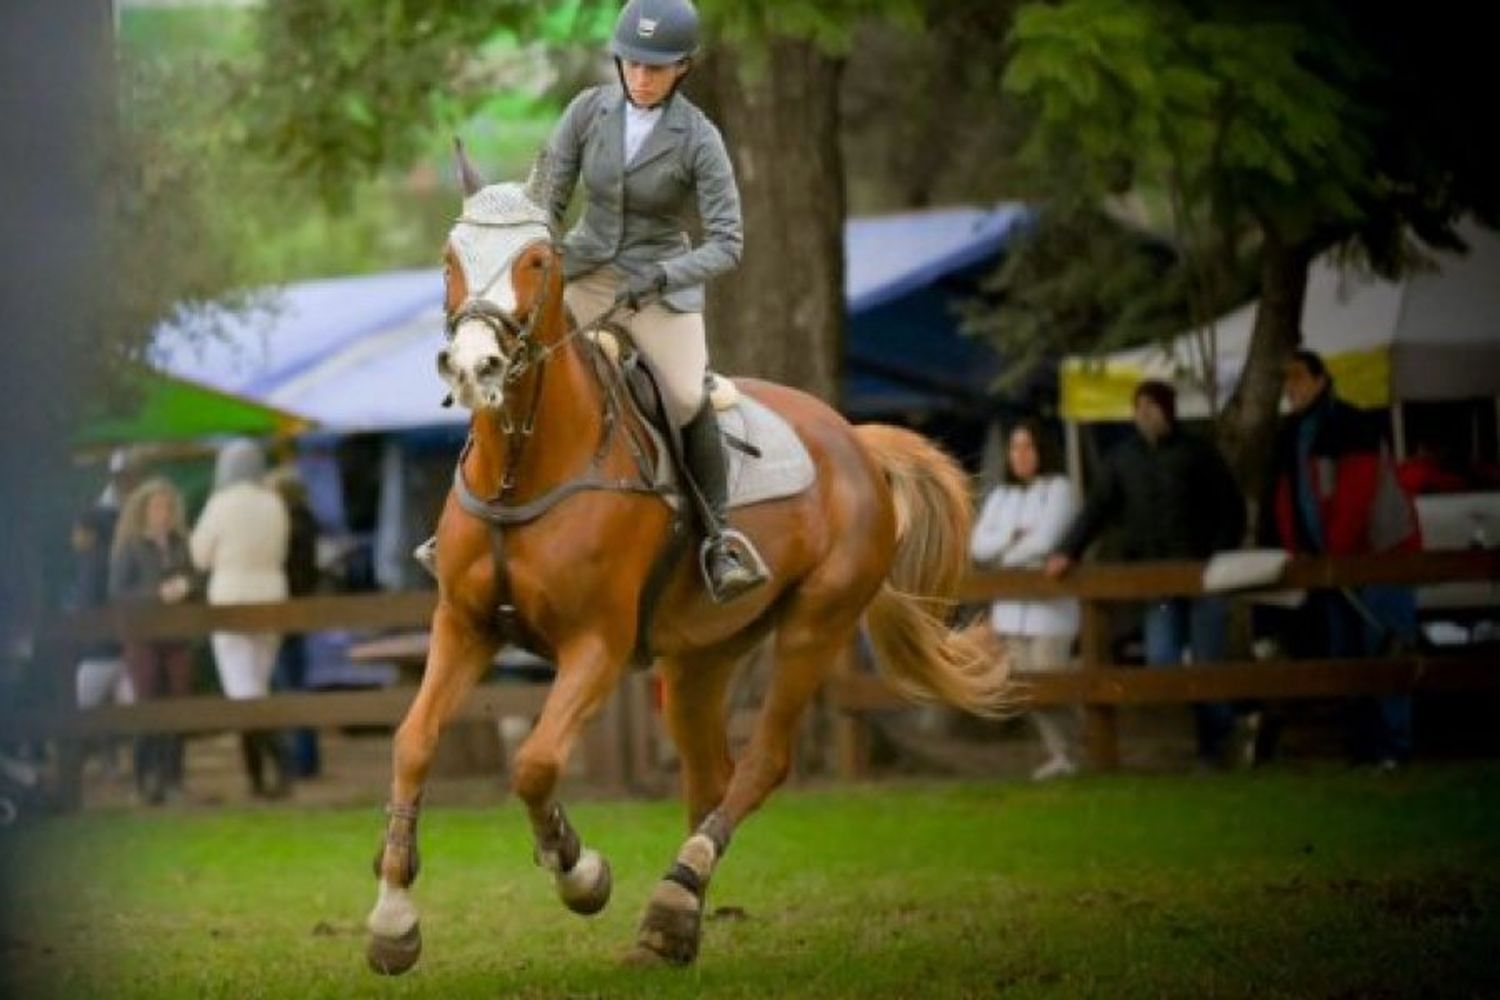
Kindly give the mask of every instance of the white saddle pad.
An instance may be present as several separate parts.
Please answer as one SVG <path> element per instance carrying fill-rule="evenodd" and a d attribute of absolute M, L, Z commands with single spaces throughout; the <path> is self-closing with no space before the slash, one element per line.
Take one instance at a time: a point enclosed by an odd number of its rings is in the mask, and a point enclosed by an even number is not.
<path fill-rule="evenodd" d="M 732 381 L 716 373 L 709 373 L 712 383 L 709 394 L 718 416 L 721 430 L 756 448 L 760 456 L 749 455 L 726 440 L 728 503 L 730 509 L 795 495 L 807 489 L 816 480 L 816 470 L 805 446 L 790 425 L 772 410 L 738 390 Z M 650 420 L 642 420 L 657 448 L 658 459 L 654 484 L 661 486 L 672 484 L 674 474 L 665 444 Z M 606 330 L 588 334 L 599 345 L 613 364 L 620 365 L 621 349 L 617 338 Z M 633 395 L 625 392 L 632 408 L 637 408 Z"/>
<path fill-rule="evenodd" d="M 816 477 L 815 467 L 804 444 L 789 424 L 777 413 L 742 392 L 734 405 L 717 413 L 721 429 L 758 449 L 760 457 L 747 454 L 726 441 L 728 460 L 727 473 L 730 509 L 798 494 L 811 487 Z"/>

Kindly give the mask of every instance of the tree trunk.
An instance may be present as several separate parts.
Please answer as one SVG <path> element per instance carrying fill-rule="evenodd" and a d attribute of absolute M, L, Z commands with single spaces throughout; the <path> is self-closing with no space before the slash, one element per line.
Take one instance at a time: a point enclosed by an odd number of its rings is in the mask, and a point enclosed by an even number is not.
<path fill-rule="evenodd" d="M 841 63 L 804 41 L 777 39 L 768 44 L 764 62 L 742 72 L 743 62 L 729 46 L 717 47 L 693 79 L 692 93 L 722 130 L 733 161 L 741 193 L 746 242 L 739 268 L 710 285 L 707 319 L 712 367 L 727 374 L 753 376 L 795 386 L 837 405 L 843 341 L 844 285 L 843 235 L 844 199 L 842 159 L 838 136 L 838 100 Z"/>
<path fill-rule="evenodd" d="M 1288 245 L 1268 229 L 1261 267 L 1261 296 L 1243 372 L 1220 420 L 1221 447 L 1249 497 L 1261 497 L 1270 465 L 1282 387 L 1282 369 L 1288 356 L 1301 342 L 1301 319 L 1312 255 L 1305 245 Z"/>
<path fill-rule="evenodd" d="M 0 640 L 6 643 L 5 668 L 9 672 L 11 641 L 27 632 L 44 592 L 44 566 L 67 536 L 70 437 L 79 422 L 82 403 L 95 395 L 104 370 L 99 360 L 113 353 L 97 343 L 102 317 L 107 316 L 112 264 L 102 251 L 106 236 L 100 192 L 114 101 L 113 11 L 108 2 L 0 4 L 0 91 L 14 96 L 0 101 L 0 188 L 7 196 L 0 223 L 0 325 L 6 354 L 0 369 L 0 395 L 7 413 L 0 431 L 0 547 L 5 569 L 0 575 Z"/>

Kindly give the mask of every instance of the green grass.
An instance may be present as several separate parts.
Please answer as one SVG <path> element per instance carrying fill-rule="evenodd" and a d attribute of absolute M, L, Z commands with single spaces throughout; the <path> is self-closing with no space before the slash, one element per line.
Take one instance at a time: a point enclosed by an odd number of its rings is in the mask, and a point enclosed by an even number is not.
<path fill-rule="evenodd" d="M 426 948 L 421 964 L 401 980 L 380 980 L 363 967 L 363 920 L 375 893 L 368 866 L 382 825 L 375 811 L 265 811 L 91 816 L 55 821 L 7 836 L 17 920 L 3 951 L 20 996 L 568 997 L 741 996 L 1363 997 L 1500 996 L 1500 765 L 1424 767 L 1393 776 L 1329 770 L 1213 777 L 1128 777 L 1040 787 L 1013 784 L 903 785 L 781 795 L 739 833 L 713 887 L 709 906 L 741 906 L 747 917 L 709 922 L 699 963 L 689 970 L 633 970 L 618 966 L 649 884 L 664 869 L 683 831 L 673 803 L 593 803 L 570 810 L 586 841 L 613 862 L 617 894 L 605 914 L 588 921 L 565 912 L 535 867 L 519 806 L 487 811 L 429 808 L 423 819 L 424 872 L 416 887 Z"/>

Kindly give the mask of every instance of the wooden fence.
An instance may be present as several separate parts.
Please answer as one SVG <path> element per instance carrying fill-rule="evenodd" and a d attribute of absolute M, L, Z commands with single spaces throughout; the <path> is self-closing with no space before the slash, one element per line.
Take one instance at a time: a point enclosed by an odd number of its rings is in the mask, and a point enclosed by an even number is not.
<path fill-rule="evenodd" d="M 1107 605 L 1201 594 L 1202 565 L 1193 562 L 1082 566 L 1058 581 L 1031 570 L 975 574 L 967 583 L 962 597 L 968 601 L 1074 596 L 1084 602 L 1079 671 L 1018 676 L 1026 700 L 1035 704 L 1082 703 L 1086 709 L 1088 750 L 1095 766 L 1112 769 L 1119 761 L 1116 709 L 1120 704 L 1256 698 L 1283 699 L 1426 691 L 1500 692 L 1500 666 L 1468 655 L 1418 655 L 1372 660 L 1280 661 L 1123 670 L 1111 663 Z M 409 686 L 363 692 L 279 694 L 250 702 L 198 696 L 79 712 L 73 705 L 72 668 L 79 645 L 103 638 L 145 639 L 203 637 L 216 630 L 299 632 L 326 630 L 423 628 L 428 624 L 436 598 L 430 591 L 405 593 L 308 597 L 274 604 L 212 607 L 197 604 L 143 609 L 107 608 L 43 621 L 37 631 L 39 658 L 57 665 L 52 706 L 39 712 L 0 709 L 0 734 L 58 739 L 66 794 L 77 793 L 78 739 L 97 733 L 204 732 L 318 725 L 394 724 L 401 718 L 415 690 Z M 1277 589 L 1342 587 L 1379 583 L 1422 584 L 1463 581 L 1500 581 L 1500 551 L 1292 561 Z M 584 751 L 593 777 L 609 787 L 628 790 L 650 763 L 648 728 L 654 724 L 645 679 L 636 675 L 593 727 Z M 829 698 L 836 715 L 835 752 L 839 772 L 850 778 L 866 773 L 870 715 L 906 704 L 875 675 L 858 670 L 851 655 L 836 673 Z M 493 719 L 505 715 L 535 716 L 546 694 L 542 685 L 501 683 L 479 685 L 458 712 L 459 719 Z"/>
<path fill-rule="evenodd" d="M 1208 700 L 1320 698 L 1418 692 L 1500 692 L 1500 665 L 1472 655 L 1412 655 L 1395 658 L 1334 660 L 1279 660 L 1125 670 L 1112 662 L 1109 605 L 1202 594 L 1203 563 L 1156 562 L 1128 564 L 1084 564 L 1057 581 L 1029 569 L 976 573 L 965 583 L 964 601 L 1018 600 L 1075 597 L 1082 601 L 1082 625 L 1079 640 L 1079 670 L 1067 673 L 1017 675 L 1027 701 L 1032 704 L 1084 704 L 1086 713 L 1085 742 L 1092 765 L 1110 770 L 1119 766 L 1118 706 L 1124 704 L 1191 702 Z M 1291 560 L 1274 590 L 1324 589 L 1379 584 L 1428 584 L 1489 580 L 1493 607 L 1500 610 L 1500 550 Z M 853 778 L 866 772 L 869 749 L 868 715 L 906 704 L 876 676 L 847 669 L 834 681 L 833 702 L 842 711 L 836 732 L 840 774 Z"/>

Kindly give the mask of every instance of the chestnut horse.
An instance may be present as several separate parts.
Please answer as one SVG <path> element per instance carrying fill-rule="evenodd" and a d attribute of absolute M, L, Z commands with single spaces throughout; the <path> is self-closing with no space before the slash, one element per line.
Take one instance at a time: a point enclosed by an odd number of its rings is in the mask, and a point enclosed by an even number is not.
<path fill-rule="evenodd" d="M 595 345 L 566 323 L 559 253 L 535 188 L 505 183 L 482 188 L 465 162 L 466 206 L 445 250 L 449 339 L 438 366 L 456 401 L 472 410 L 470 437 L 438 524 L 436 566 L 440 589 L 423 680 L 395 739 L 393 784 L 386 837 L 376 860 L 379 898 L 369 920 L 369 964 L 383 974 L 406 971 L 420 952 L 417 912 L 409 891 L 418 869 L 416 831 L 419 800 L 441 728 L 506 642 L 520 639 L 556 662 L 556 674 L 539 719 L 513 761 L 512 787 L 530 815 L 538 863 L 551 871 L 564 904 L 585 915 L 604 907 L 612 884 L 607 863 L 581 843 L 554 794 L 581 728 L 615 690 L 633 654 L 642 589 L 671 524 L 673 509 L 642 480 L 631 417 L 618 408 L 618 385 Z M 788 420 L 814 460 L 817 481 L 798 495 L 733 510 L 732 524 L 755 541 L 772 574 L 768 583 L 723 606 L 712 603 L 691 557 L 678 560 L 650 620 L 651 652 L 663 686 L 665 723 L 679 750 L 690 834 L 648 899 L 632 955 L 645 960 L 687 963 L 696 958 L 706 887 L 735 830 L 787 776 L 798 721 L 863 622 L 889 680 L 909 695 L 992 715 L 1002 705 L 1007 669 L 949 629 L 942 619 L 965 569 L 971 510 L 965 476 L 954 461 L 918 434 L 878 424 L 855 428 L 816 398 L 779 385 L 739 379 L 736 386 Z M 737 664 L 769 634 L 775 662 L 749 745 L 734 759 L 726 735 L 726 692 Z M 502 525 L 480 515 L 466 491 L 522 513 Z M 485 262 L 484 239 L 500 258 Z"/>

